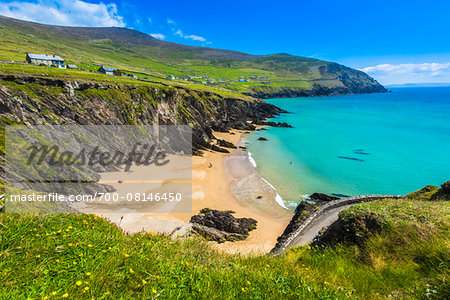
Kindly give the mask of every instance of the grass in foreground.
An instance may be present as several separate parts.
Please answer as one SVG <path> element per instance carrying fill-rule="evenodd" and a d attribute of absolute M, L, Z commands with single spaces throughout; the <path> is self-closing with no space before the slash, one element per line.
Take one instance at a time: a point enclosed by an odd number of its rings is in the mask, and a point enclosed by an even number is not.
<path fill-rule="evenodd" d="M 97 217 L 90 215 L 74 215 L 64 214 L 32 215 L 0 214 L 0 299 L 59 299 L 63 298 L 76 299 L 104 299 L 135 298 L 143 299 L 162 298 L 213 298 L 217 299 L 240 298 L 345 298 L 344 291 L 319 283 L 314 283 L 307 279 L 305 270 L 283 258 L 230 256 L 212 251 L 206 243 L 197 239 L 190 239 L 183 241 L 174 241 L 170 238 L 151 234 L 124 235 L 118 228 Z"/>
<path fill-rule="evenodd" d="M 381 233 L 367 235 L 363 245 L 345 244 L 323 248 L 307 246 L 290 250 L 279 257 L 260 256 L 248 257 L 219 253 L 213 250 L 203 241 L 197 238 L 173 240 L 167 237 L 145 233 L 125 236 L 120 229 L 100 218 L 90 215 L 50 214 L 45 215 L 29 214 L 0 214 L 0 299 L 7 299 L 102 299 L 203 298 L 226 299 L 232 298 L 271 299 L 289 298 L 296 299 L 331 299 L 350 298 L 373 299 L 387 298 L 402 299 L 448 299 L 450 288 L 448 283 L 450 256 L 449 251 L 450 201 L 429 201 L 425 198 L 434 193 L 429 190 L 401 200 L 381 200 L 355 206 L 341 213 L 342 218 L 353 218 L 357 221 L 367 213 L 375 214 L 381 218 L 383 226 Z"/>

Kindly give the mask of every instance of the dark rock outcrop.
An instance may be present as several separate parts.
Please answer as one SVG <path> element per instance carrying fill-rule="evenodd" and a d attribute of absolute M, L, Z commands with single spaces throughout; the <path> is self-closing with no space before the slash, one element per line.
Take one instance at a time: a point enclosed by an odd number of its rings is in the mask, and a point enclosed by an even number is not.
<path fill-rule="evenodd" d="M 321 193 L 312 193 L 309 198 L 312 200 L 321 201 L 330 201 L 340 199 L 340 198 Z"/>
<path fill-rule="evenodd" d="M 263 137 L 259 137 L 258 140 L 261 141 L 268 141 L 268 139 Z"/>
<path fill-rule="evenodd" d="M 303 201 L 295 208 L 295 213 L 287 227 L 285 229 L 281 236 L 277 237 L 277 242 L 275 246 L 271 251 L 272 254 L 276 253 L 280 247 L 292 233 L 296 231 L 307 218 L 315 211 L 320 207 L 320 203 L 315 204 L 311 204 L 307 202 Z"/>
<path fill-rule="evenodd" d="M 321 245 L 325 246 L 346 243 L 356 244 L 361 246 L 370 235 L 380 233 L 383 229 L 383 218 L 379 215 L 371 212 L 358 215 L 354 215 L 345 218 L 339 217 L 339 219 L 318 235 L 314 240 L 313 245 Z"/>
<path fill-rule="evenodd" d="M 257 221 L 251 218 L 235 218 L 231 212 L 227 212 L 216 210 L 204 209 L 197 215 L 192 216 L 190 221 L 193 225 L 193 229 L 198 233 L 208 239 L 220 242 L 242 240 L 246 239 L 250 231 L 256 228 Z"/>
<path fill-rule="evenodd" d="M 265 121 L 254 121 L 256 122 L 252 122 L 252 124 L 257 125 L 262 125 L 274 127 L 280 127 L 291 128 L 293 127 L 285 122 L 281 122 Z M 263 130 L 265 129 L 260 129 Z"/>
<path fill-rule="evenodd" d="M 221 139 L 217 139 L 217 144 L 221 147 L 223 147 L 235 149 L 237 148 L 234 144 L 228 141 Z"/>
<path fill-rule="evenodd" d="M 441 186 L 443 193 L 448 194 L 450 194 L 450 180 L 445 182 L 444 182 Z"/>

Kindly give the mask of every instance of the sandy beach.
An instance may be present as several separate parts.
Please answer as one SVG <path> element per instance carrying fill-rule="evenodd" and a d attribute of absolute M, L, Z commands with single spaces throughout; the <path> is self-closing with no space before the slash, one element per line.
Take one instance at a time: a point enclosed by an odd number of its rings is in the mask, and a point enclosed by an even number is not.
<path fill-rule="evenodd" d="M 169 234 L 177 228 L 190 220 L 191 216 L 198 213 L 201 209 L 206 208 L 235 211 L 234 217 L 249 217 L 257 220 L 257 229 L 252 231 L 247 239 L 243 241 L 221 243 L 211 242 L 212 247 L 229 253 L 254 254 L 267 253 L 275 245 L 277 237 L 281 235 L 294 213 L 281 207 L 275 200 L 276 192 L 257 174 L 255 169 L 248 159 L 246 149 L 229 149 L 231 154 L 209 151 L 205 151 L 203 156 L 192 156 L 192 208 L 182 207 L 178 211 L 176 207 L 169 207 L 170 213 L 149 213 L 140 210 L 139 204 L 132 205 L 125 203 L 122 207 L 103 205 L 98 206 L 93 212 L 118 224 L 126 231 L 131 233 L 143 231 L 151 231 L 155 233 Z M 153 189 L 170 191 L 175 183 L 170 182 L 156 183 L 142 181 L 142 178 L 148 178 L 148 167 L 135 167 L 128 175 L 121 172 L 103 173 L 101 182 L 112 185 L 121 195 L 130 192 L 148 192 Z M 214 132 L 214 135 L 218 138 L 226 140 L 236 145 L 243 145 L 243 131 L 234 130 L 229 133 Z M 169 211 L 157 204 L 154 211 Z M 117 178 L 124 178 L 122 183 L 118 183 Z M 186 172 L 186 165 L 182 167 L 182 172 Z"/>

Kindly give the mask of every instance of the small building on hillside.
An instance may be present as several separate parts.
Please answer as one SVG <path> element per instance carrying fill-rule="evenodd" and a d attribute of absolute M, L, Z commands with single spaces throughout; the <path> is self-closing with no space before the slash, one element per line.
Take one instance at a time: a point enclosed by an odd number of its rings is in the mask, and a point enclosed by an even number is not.
<path fill-rule="evenodd" d="M 67 64 L 67 69 L 77 69 L 79 68 L 75 65 L 69 64 L 68 66 Z"/>
<path fill-rule="evenodd" d="M 172 75 L 168 75 L 167 79 L 172 80 L 176 79 L 176 77 Z"/>
<path fill-rule="evenodd" d="M 26 57 L 26 61 L 31 64 L 40 65 L 45 65 L 49 67 L 53 66 L 55 67 L 62 68 L 66 68 L 64 59 L 54 54 L 53 55 L 35 54 L 27 53 Z"/>
<path fill-rule="evenodd" d="M 96 71 L 99 73 L 105 74 L 108 75 L 114 75 L 114 71 L 118 70 L 114 68 L 111 68 L 102 66 Z"/>

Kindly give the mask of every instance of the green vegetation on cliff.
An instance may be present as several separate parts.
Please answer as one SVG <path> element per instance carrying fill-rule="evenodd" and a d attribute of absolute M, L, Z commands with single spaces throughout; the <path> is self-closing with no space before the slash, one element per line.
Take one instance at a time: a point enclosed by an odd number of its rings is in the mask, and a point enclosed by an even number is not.
<path fill-rule="evenodd" d="M 141 77 L 141 81 L 163 82 L 167 84 L 230 91 L 259 97 L 304 95 L 305 96 L 358 93 L 382 92 L 387 91 L 367 74 L 338 64 L 310 58 L 294 56 L 287 54 L 278 54 L 259 56 L 232 51 L 200 47 L 192 47 L 158 40 L 135 30 L 123 28 L 97 28 L 52 26 L 17 20 L 0 16 L 0 60 L 5 62 L 2 66 L 3 72 L 26 73 L 37 75 L 43 73 L 60 76 L 81 76 L 94 80 L 98 74 L 94 73 L 100 65 L 111 66 Z M 87 71 L 65 70 L 45 67 L 31 68 L 16 63 L 25 63 L 26 52 L 46 54 L 56 54 L 64 58 L 67 64 L 75 64 Z M 110 76 L 110 80 L 138 82 L 130 78 L 114 78 Z M 167 80 L 168 75 L 173 75 L 178 80 Z M 284 92 L 285 87 L 289 92 Z"/>
<path fill-rule="evenodd" d="M 315 246 L 293 249 L 284 254 L 295 262 L 303 265 L 310 270 L 309 276 L 320 282 L 327 282 L 332 286 L 340 285 L 352 289 L 356 296 L 367 299 L 389 298 L 400 299 L 419 299 L 423 298 L 444 299 L 449 297 L 450 286 L 449 282 L 450 270 L 450 195 L 443 196 L 438 200 L 434 199 L 436 194 L 442 195 L 442 190 L 434 186 L 427 186 L 426 188 L 410 194 L 406 198 L 397 200 L 387 199 L 359 204 L 341 212 L 339 218 L 340 223 L 328 239 L 329 245 L 319 243 Z M 334 244 L 336 240 L 340 240 L 340 244 Z"/>

